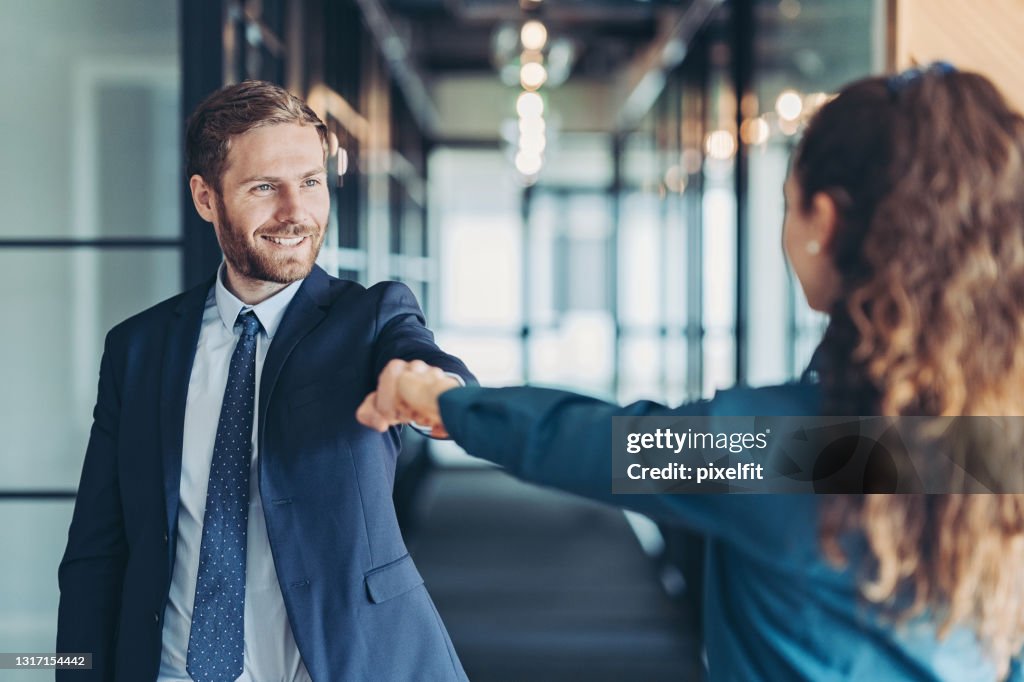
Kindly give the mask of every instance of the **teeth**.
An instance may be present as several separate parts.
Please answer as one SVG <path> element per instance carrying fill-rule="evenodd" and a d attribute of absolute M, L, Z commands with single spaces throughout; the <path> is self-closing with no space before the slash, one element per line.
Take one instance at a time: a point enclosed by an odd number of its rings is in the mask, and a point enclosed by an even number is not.
<path fill-rule="evenodd" d="M 304 237 L 287 238 L 265 237 L 269 240 L 277 244 L 288 246 L 294 246 L 300 243 L 304 238 Z"/>

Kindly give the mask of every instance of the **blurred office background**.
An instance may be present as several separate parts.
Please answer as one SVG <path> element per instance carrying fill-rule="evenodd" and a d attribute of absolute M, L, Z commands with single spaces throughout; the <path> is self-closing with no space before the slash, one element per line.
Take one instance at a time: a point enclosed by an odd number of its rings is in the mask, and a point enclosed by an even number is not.
<path fill-rule="evenodd" d="M 485 385 L 538 384 L 573 388 L 624 403 L 643 398 L 676 404 L 737 383 L 766 384 L 798 377 L 820 337 L 824 321 L 807 308 L 786 269 L 781 249 L 782 181 L 803 120 L 845 81 L 935 50 L 963 21 L 954 2 L 863 0 L 0 0 L 0 192 L 0 289 L 3 300 L 0 487 L 0 651 L 52 651 L 58 594 L 56 578 L 91 420 L 103 335 L 114 323 L 210 276 L 221 258 L 211 229 L 194 214 L 183 174 L 182 119 L 210 90 L 246 77 L 276 81 L 309 100 L 340 140 L 330 228 L 320 262 L 329 272 L 366 283 L 402 279 L 416 291 L 442 346 L 464 358 Z M 409 544 L 473 680 L 699 679 L 699 539 L 637 517 L 515 482 L 446 445 L 410 440 L 395 488 Z M 1010 0 L 992 0 L 992 18 L 979 31 L 1015 12 Z M 1005 67 L 1011 78 L 1023 73 L 1019 57 Z"/>

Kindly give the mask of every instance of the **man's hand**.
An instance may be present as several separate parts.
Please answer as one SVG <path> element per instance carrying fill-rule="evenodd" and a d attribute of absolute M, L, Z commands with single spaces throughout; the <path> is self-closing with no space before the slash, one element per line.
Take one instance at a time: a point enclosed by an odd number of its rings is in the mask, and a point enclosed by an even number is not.
<path fill-rule="evenodd" d="M 379 376 L 377 390 L 369 394 L 357 410 L 356 416 L 358 421 L 368 427 L 383 432 L 393 425 L 413 422 L 431 429 L 431 437 L 443 438 L 448 436 L 440 417 L 438 398 L 440 394 L 460 385 L 458 381 L 441 370 L 418 360 L 407 362 L 397 359 L 389 362 Z"/>

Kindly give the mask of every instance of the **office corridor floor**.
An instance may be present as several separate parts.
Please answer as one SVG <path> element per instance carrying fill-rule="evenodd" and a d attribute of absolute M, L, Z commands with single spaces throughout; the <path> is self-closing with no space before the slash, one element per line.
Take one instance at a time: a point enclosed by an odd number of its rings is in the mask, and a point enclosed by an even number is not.
<path fill-rule="evenodd" d="M 431 471 L 418 502 L 420 511 L 410 548 L 472 682 L 618 682 L 640 680 L 650 682 L 699 680 L 698 653 L 694 638 L 658 583 L 652 562 L 646 557 L 620 512 L 582 499 L 524 484 L 494 469 L 444 469 Z"/>

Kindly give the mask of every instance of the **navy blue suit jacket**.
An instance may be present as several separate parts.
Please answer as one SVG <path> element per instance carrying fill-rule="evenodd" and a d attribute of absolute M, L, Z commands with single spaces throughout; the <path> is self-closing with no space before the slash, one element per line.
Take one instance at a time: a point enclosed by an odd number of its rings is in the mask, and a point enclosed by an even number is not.
<path fill-rule="evenodd" d="M 259 482 L 271 551 L 296 643 L 312 680 L 463 680 L 466 676 L 400 534 L 391 497 L 400 439 L 396 428 L 382 434 L 360 426 L 353 418 L 358 404 L 375 387 L 378 374 L 390 359 L 420 359 L 476 383 L 462 362 L 438 349 L 410 290 L 391 281 L 367 289 L 354 282 L 335 279 L 316 266 L 291 301 L 264 362 L 258 403 Z M 57 651 L 94 654 L 93 672 L 57 672 L 58 680 L 156 680 L 159 667 L 163 618 L 174 563 L 185 402 L 205 304 L 212 280 L 116 325 L 107 336 L 101 364 L 98 399 L 65 554 L 59 568 L 60 598 Z"/>

